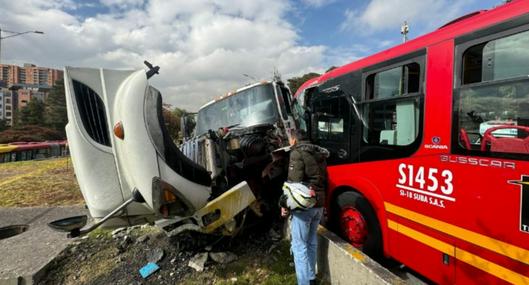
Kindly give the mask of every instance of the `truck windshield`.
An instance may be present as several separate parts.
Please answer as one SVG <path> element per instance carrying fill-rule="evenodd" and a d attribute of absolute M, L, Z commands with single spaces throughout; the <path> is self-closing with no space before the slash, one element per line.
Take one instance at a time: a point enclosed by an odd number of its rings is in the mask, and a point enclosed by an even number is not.
<path fill-rule="evenodd" d="M 246 127 L 268 123 L 274 124 L 278 119 L 278 112 L 272 83 L 263 85 L 259 85 L 239 92 L 226 98 L 211 104 L 199 110 L 197 121 L 197 135 L 203 135 L 209 130 L 216 130 L 223 127 L 237 126 L 238 127 Z"/>

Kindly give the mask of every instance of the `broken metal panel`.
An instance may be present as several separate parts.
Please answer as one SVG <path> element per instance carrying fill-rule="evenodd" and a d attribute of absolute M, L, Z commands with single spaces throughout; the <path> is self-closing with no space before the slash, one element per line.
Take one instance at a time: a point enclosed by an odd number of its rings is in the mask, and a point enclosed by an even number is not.
<path fill-rule="evenodd" d="M 203 232 L 208 233 L 212 232 L 235 217 L 239 213 L 246 208 L 253 202 L 256 200 L 249 186 L 246 182 L 241 182 L 229 190 L 210 202 L 204 207 L 196 212 L 194 216 L 195 220 L 198 221 L 200 227 L 203 228 Z"/>
<path fill-rule="evenodd" d="M 205 161 L 206 169 L 211 173 L 211 177 L 213 178 L 217 176 L 221 170 L 220 168 L 219 170 L 218 163 L 216 157 L 215 145 L 213 141 L 210 139 L 205 139 L 204 142 L 205 146 L 205 150 L 203 160 Z"/>

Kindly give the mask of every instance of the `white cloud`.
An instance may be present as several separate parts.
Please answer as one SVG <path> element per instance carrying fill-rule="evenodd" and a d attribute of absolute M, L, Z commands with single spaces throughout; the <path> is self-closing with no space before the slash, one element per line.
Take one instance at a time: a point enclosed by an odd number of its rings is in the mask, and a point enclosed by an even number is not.
<path fill-rule="evenodd" d="M 382 40 L 381 42 L 380 40 L 378 47 L 381 48 L 387 48 L 395 44 L 395 42 L 391 40 Z"/>
<path fill-rule="evenodd" d="M 61 68 L 66 65 L 113 68 L 143 68 L 144 58 L 161 67 L 160 75 L 153 77 L 152 84 L 163 92 L 165 100 L 176 106 L 194 110 L 211 99 L 239 87 L 249 81 L 242 74 L 248 74 L 259 79 L 270 79 L 275 67 L 286 78 L 306 72 L 326 69 L 322 66 L 327 49 L 323 46 L 308 46 L 299 44 L 299 32 L 286 21 L 291 7 L 289 2 L 278 0 L 204 0 L 184 1 L 146 0 L 100 0 L 110 7 L 110 12 L 89 17 L 73 14 L 82 9 L 70 0 L 1 0 L 0 28 L 16 30 L 43 30 L 45 35 L 27 35 L 2 41 L 2 62 L 19 64 L 30 62 L 40 65 Z"/>
<path fill-rule="evenodd" d="M 331 4 L 337 0 L 302 0 L 303 3 L 308 6 L 316 8 L 322 7 L 327 5 Z"/>
<path fill-rule="evenodd" d="M 407 20 L 410 25 L 410 30 L 419 30 L 422 32 L 438 27 L 461 14 L 465 8 L 476 0 L 371 0 L 364 9 L 359 10 L 351 9 L 345 10 L 345 20 L 341 25 L 342 30 L 362 32 L 362 33 L 369 34 L 389 30 L 394 30 L 398 32 L 402 23 Z"/>
<path fill-rule="evenodd" d="M 106 6 L 115 7 L 125 8 L 132 7 L 136 7 L 141 6 L 144 4 L 144 0 L 100 0 L 101 3 Z"/>

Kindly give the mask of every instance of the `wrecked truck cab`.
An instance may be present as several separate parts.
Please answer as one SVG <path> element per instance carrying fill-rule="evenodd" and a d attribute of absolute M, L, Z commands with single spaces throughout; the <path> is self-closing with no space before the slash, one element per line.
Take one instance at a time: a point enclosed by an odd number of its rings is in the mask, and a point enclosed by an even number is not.
<path fill-rule="evenodd" d="M 183 153 L 189 158 L 206 169 L 211 174 L 212 184 L 212 197 L 216 197 L 243 180 L 248 183 L 260 206 L 252 209 L 262 214 L 261 204 L 269 213 L 277 204 L 278 196 L 281 192 L 281 186 L 285 179 L 287 170 L 285 155 L 281 161 L 273 158 L 272 153 L 288 145 L 289 138 L 295 125 L 290 106 L 290 92 L 287 86 L 279 80 L 274 79 L 270 81 L 264 81 L 248 85 L 210 102 L 201 107 L 196 116 L 194 132 L 183 127 L 183 134 L 195 133 L 192 138 L 184 134 L 184 142 L 180 147 Z M 187 125 L 184 118 L 182 125 Z"/>
<path fill-rule="evenodd" d="M 242 181 L 229 189 L 215 199 L 211 199 L 211 175 L 206 169 L 183 155 L 170 138 L 162 116 L 162 98 L 160 92 L 148 84 L 148 77 L 144 70 L 130 71 L 65 67 L 65 82 L 68 116 L 68 122 L 66 129 L 74 170 L 89 211 L 96 222 L 105 221 L 105 225 L 130 225 L 163 220 L 166 224 L 171 224 L 173 231 L 188 229 L 210 233 L 231 222 L 234 216 L 251 204 L 255 199 L 246 182 Z M 80 230 L 81 235 L 87 231 Z"/>

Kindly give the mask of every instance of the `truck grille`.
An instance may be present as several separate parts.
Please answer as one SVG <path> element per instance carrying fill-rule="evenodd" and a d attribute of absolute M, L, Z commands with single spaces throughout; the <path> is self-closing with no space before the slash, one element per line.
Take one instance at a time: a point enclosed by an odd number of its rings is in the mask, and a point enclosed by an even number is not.
<path fill-rule="evenodd" d="M 72 80 L 77 105 L 82 122 L 85 129 L 89 136 L 95 141 L 100 144 L 107 146 L 111 145 L 109 137 L 108 128 L 104 104 L 98 94 L 88 86 L 76 80 Z"/>
<path fill-rule="evenodd" d="M 180 146 L 180 149 L 184 155 L 196 163 L 200 165 L 205 168 L 207 168 L 206 157 L 204 150 L 205 148 L 205 140 L 200 140 L 196 138 L 193 139 L 185 142 Z"/>

